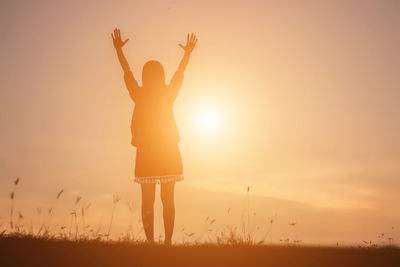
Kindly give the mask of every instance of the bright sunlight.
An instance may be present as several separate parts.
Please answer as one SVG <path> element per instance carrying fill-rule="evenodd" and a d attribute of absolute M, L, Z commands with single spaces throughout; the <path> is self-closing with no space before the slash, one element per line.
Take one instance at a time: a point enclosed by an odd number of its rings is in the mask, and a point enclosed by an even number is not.
<path fill-rule="evenodd" d="M 197 118 L 196 123 L 198 128 L 202 131 L 208 133 L 216 133 L 220 127 L 221 122 L 220 119 L 220 115 L 218 111 L 217 110 L 210 107 L 205 107 L 201 109 L 200 109 L 197 114 Z"/>

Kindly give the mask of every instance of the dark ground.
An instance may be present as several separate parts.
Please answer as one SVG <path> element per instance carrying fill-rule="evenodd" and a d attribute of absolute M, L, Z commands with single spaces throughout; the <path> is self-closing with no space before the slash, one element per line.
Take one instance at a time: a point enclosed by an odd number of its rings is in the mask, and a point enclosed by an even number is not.
<path fill-rule="evenodd" d="M 400 248 L 396 247 L 376 248 L 323 247 L 287 246 L 223 246 L 211 245 L 189 246 L 175 246 L 171 247 L 140 245 L 118 242 L 82 241 L 78 242 L 12 237 L 0 237 L 0 266 L 186 266 L 289 266 L 316 266 L 320 267 L 331 266 L 400 266 Z"/>

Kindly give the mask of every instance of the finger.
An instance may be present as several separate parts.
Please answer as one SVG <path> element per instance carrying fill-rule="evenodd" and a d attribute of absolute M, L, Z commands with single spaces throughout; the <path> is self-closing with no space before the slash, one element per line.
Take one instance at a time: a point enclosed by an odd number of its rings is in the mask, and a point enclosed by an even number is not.
<path fill-rule="evenodd" d="M 114 29 L 114 34 L 115 38 L 118 38 L 118 35 L 117 28 Z"/>
<path fill-rule="evenodd" d="M 120 29 L 118 29 L 118 32 L 120 38 L 121 36 Z"/>
<path fill-rule="evenodd" d="M 189 43 L 189 37 L 190 37 L 188 32 L 187 37 L 187 43 Z"/>
<path fill-rule="evenodd" d="M 182 49 L 186 49 L 185 48 L 182 44 L 178 44 L 178 47 L 179 45 Z"/>
<path fill-rule="evenodd" d="M 193 44 L 193 46 L 194 48 L 196 44 L 198 40 L 198 39 L 196 38 Z"/>
<path fill-rule="evenodd" d="M 122 45 L 123 47 L 129 40 L 129 38 L 125 40 Z"/>
<path fill-rule="evenodd" d="M 111 36 L 114 42 L 114 39 L 115 41 L 113 33 L 111 33 Z"/>

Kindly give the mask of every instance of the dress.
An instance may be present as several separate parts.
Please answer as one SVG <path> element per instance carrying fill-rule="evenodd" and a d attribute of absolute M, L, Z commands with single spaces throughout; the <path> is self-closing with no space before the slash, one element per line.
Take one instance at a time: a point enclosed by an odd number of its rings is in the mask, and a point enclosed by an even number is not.
<path fill-rule="evenodd" d="M 183 168 L 181 156 L 178 144 L 180 140 L 180 138 L 174 116 L 173 107 L 174 102 L 182 84 L 183 76 L 182 72 L 176 72 L 169 85 L 160 84 L 159 86 L 145 86 L 140 87 L 134 78 L 132 72 L 128 71 L 124 76 L 125 82 L 131 98 L 135 103 L 132 119 L 131 128 L 132 137 L 131 144 L 136 147 L 135 177 L 134 181 L 141 184 L 146 183 L 155 183 L 159 182 L 163 183 L 183 180 Z"/>
<path fill-rule="evenodd" d="M 158 181 L 161 183 L 176 181 L 183 181 L 183 168 L 180 151 L 177 144 L 154 144 L 147 146 L 141 146 L 137 147 L 135 169 L 135 182 L 142 184 L 143 183 L 155 183 Z"/>

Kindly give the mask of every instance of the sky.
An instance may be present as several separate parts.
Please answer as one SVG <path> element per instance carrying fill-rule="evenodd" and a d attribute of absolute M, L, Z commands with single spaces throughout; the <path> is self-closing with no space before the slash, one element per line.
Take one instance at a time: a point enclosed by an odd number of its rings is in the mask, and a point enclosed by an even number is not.
<path fill-rule="evenodd" d="M 396 1 L 85 1 L 0 1 L 1 42 L 0 47 L 0 224 L 8 221 L 9 195 L 15 178 L 20 177 L 16 207 L 28 217 L 37 218 L 36 207 L 48 207 L 59 190 L 64 189 L 66 196 L 59 209 L 71 210 L 75 196 L 82 196 L 84 201 L 93 203 L 93 220 L 98 220 L 99 214 L 109 215 L 114 194 L 120 195 L 123 202 L 133 200 L 139 208 L 140 190 L 133 182 L 135 150 L 130 144 L 130 120 L 134 105 L 129 98 L 109 33 L 119 26 L 123 38 L 131 39 L 123 49 L 135 75 L 141 83 L 141 70 L 146 61 L 156 59 L 164 65 L 167 79 L 171 78 L 183 54 L 177 43 L 183 43 L 188 32 L 196 33 L 199 40 L 186 71 L 182 89 L 175 104 L 175 114 L 181 137 L 180 146 L 183 158 L 185 181 L 177 185 L 177 225 L 199 231 L 198 216 L 221 216 L 229 207 L 240 212 L 249 185 L 253 210 L 266 220 L 277 212 L 283 226 L 276 235 L 291 231 L 287 224 L 296 220 L 304 242 L 354 242 L 373 237 L 381 231 L 400 229 L 400 216 L 397 209 L 400 171 L 400 52 L 400 3 Z M 212 118 L 213 124 L 206 127 L 203 122 L 205 114 Z M 218 218 L 222 225 L 230 220 Z M 121 214 L 120 225 L 126 221 Z"/>

